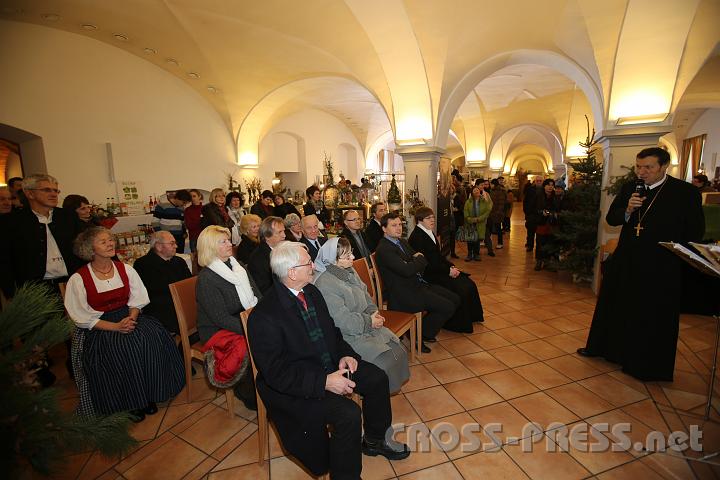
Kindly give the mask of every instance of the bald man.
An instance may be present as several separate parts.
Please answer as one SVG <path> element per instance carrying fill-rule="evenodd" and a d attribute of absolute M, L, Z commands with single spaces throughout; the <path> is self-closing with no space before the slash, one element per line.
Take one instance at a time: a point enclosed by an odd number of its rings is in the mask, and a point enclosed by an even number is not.
<path fill-rule="evenodd" d="M 319 218 L 314 214 L 304 216 L 301 221 L 303 233 L 303 236 L 300 241 L 307 246 L 312 260 L 314 261 L 321 246 L 325 243 L 327 239 L 319 236 Z"/>

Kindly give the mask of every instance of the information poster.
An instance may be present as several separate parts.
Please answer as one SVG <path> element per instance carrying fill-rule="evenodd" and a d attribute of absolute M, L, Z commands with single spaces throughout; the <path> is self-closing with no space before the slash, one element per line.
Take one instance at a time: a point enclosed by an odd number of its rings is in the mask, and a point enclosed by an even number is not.
<path fill-rule="evenodd" d="M 145 212 L 145 201 L 140 182 L 129 180 L 119 182 L 118 187 L 118 193 L 119 203 L 125 205 L 124 211 L 129 215 L 143 215 Z"/>

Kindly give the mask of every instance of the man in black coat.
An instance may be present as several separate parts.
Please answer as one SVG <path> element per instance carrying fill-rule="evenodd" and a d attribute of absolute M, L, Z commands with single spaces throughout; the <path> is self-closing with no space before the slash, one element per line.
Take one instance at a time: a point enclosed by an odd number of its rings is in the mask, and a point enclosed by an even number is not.
<path fill-rule="evenodd" d="M 319 220 L 317 216 L 312 214 L 303 217 L 301 221 L 303 236 L 300 241 L 308 247 L 308 251 L 313 261 L 315 260 L 320 248 L 327 240 L 327 238 L 319 236 Z"/>
<path fill-rule="evenodd" d="M 351 246 L 355 259 L 370 257 L 371 252 L 367 245 L 364 235 L 361 229 L 362 225 L 362 218 L 359 211 L 350 209 L 352 210 L 346 210 L 343 215 L 344 227 L 340 235 L 348 240 Z"/>
<path fill-rule="evenodd" d="M 381 224 L 381 219 L 387 212 L 387 206 L 382 202 L 377 202 L 372 205 L 370 211 L 371 218 L 364 231 L 366 243 L 371 252 L 375 251 L 380 240 L 384 235 Z"/>
<path fill-rule="evenodd" d="M 536 197 L 541 194 L 543 180 L 542 176 L 536 176 L 533 182 L 526 185 L 523 194 L 523 211 L 525 215 L 525 225 L 527 233 L 526 243 L 525 247 L 527 252 L 533 251 L 535 244 L 535 233 L 538 225 L 537 223 L 538 219 L 534 208 L 536 203 Z"/>
<path fill-rule="evenodd" d="M 264 296 L 270 290 L 275 280 L 270 267 L 270 257 L 271 251 L 276 245 L 285 240 L 285 229 L 283 220 L 280 217 L 270 216 L 263 220 L 260 227 L 260 244 L 250 255 L 248 262 L 248 271 L 251 275 L 260 291 Z"/>
<path fill-rule="evenodd" d="M 415 251 L 402 237 L 402 226 L 400 216 L 396 213 L 385 214 L 382 220 L 382 225 L 385 235 L 380 241 L 376 250 L 376 260 L 385 289 L 389 309 L 413 313 L 425 311 L 422 321 L 422 352 L 430 352 L 424 342 L 435 342 L 437 333 L 454 314 L 460 303 L 460 298 L 454 293 L 442 287 L 429 283 L 423 276 L 423 272 L 429 263 L 422 253 Z"/>
<path fill-rule="evenodd" d="M 344 340 L 340 331 L 336 328 L 320 291 L 312 285 L 313 267 L 308 251 L 296 242 L 283 242 L 275 247 L 271 256 L 272 271 L 279 279 L 253 310 L 248 321 L 248 338 L 258 372 L 256 380 L 257 390 L 277 428 L 283 446 L 316 476 L 322 475 L 329 470 L 332 479 L 359 479 L 362 468 L 361 452 L 371 456 L 382 455 L 391 460 L 405 459 L 410 453 L 406 445 L 384 439 L 392 418 L 387 375 L 379 368 L 363 360 Z M 362 411 L 347 395 L 355 391 L 362 395 Z M 332 427 L 332 435 L 328 436 L 327 425 Z"/>
<path fill-rule="evenodd" d="M 682 286 L 682 260 L 657 243 L 701 241 L 704 231 L 704 221 L 700 193 L 693 185 L 666 175 L 671 158 L 666 150 L 655 147 L 642 150 L 636 158 L 635 171 L 644 184 L 627 183 L 614 199 L 606 216 L 606 220 L 610 226 L 622 226 L 618 246 L 609 260 L 604 263 L 603 279 L 586 347 L 577 350 L 579 354 L 585 356 L 601 356 L 609 361 L 621 364 L 624 372 L 644 381 L 672 381 L 677 344 Z"/>
<path fill-rule="evenodd" d="M 443 328 L 453 331 L 464 333 L 473 333 L 472 323 L 484 321 L 483 310 L 477 287 L 467 274 L 457 268 L 441 254 L 437 238 L 434 233 L 435 223 L 435 216 L 433 210 L 428 207 L 421 207 L 415 213 L 416 227 L 409 236 L 408 242 L 414 250 L 423 254 L 427 262 L 423 275 L 427 281 L 445 288 L 457 294 L 460 299 L 460 304 L 454 315 L 445 324 Z"/>
<path fill-rule="evenodd" d="M 179 334 L 178 320 L 169 288 L 170 284 L 192 277 L 189 267 L 184 259 L 176 255 L 177 245 L 175 237 L 169 231 L 158 231 L 153 234 L 150 241 L 150 250 L 147 254 L 136 261 L 133 266 L 141 278 L 148 292 L 150 303 L 143 309 L 143 313 L 150 315 L 159 320 L 168 331 L 173 334 Z"/>

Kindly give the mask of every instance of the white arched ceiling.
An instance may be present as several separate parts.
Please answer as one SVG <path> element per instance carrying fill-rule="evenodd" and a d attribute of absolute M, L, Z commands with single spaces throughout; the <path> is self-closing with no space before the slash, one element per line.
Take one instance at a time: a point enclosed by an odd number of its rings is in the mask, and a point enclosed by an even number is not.
<path fill-rule="evenodd" d="M 563 147 L 558 133 L 541 124 L 525 124 L 510 128 L 498 132 L 491 145 L 491 160 L 490 167 L 496 170 L 502 168 L 507 171 L 509 152 L 519 145 L 535 145 L 546 153 L 549 160 L 549 165 L 564 163 Z"/>
<path fill-rule="evenodd" d="M 519 164 L 529 158 L 537 158 L 541 160 L 545 172 L 553 172 L 553 163 L 551 155 L 547 149 L 534 144 L 520 144 L 514 146 L 508 153 L 503 166 L 503 172 L 514 175 Z"/>
<path fill-rule="evenodd" d="M 384 149 L 389 149 L 394 150 L 395 146 L 395 141 L 393 133 L 391 130 L 387 130 L 373 141 L 366 150 L 365 159 L 365 170 L 380 171 L 382 170 L 382 165 L 379 165 L 378 159 L 379 152 Z"/>

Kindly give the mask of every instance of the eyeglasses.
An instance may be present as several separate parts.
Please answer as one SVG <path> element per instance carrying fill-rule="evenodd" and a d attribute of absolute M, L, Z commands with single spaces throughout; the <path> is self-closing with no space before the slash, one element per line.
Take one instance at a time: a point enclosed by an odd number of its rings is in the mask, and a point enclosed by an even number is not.
<path fill-rule="evenodd" d="M 61 192 L 59 189 L 46 187 L 44 188 L 34 188 L 29 190 L 37 191 L 41 191 L 44 193 L 48 194 L 53 193 L 60 194 Z"/>
<path fill-rule="evenodd" d="M 352 222 L 360 220 L 360 217 L 355 217 L 357 218 L 349 218 L 345 220 L 348 221 Z"/>
<path fill-rule="evenodd" d="M 304 264 L 296 265 L 290 268 L 297 268 L 309 266 L 313 266 L 314 262 L 312 260 L 308 263 Z"/>

